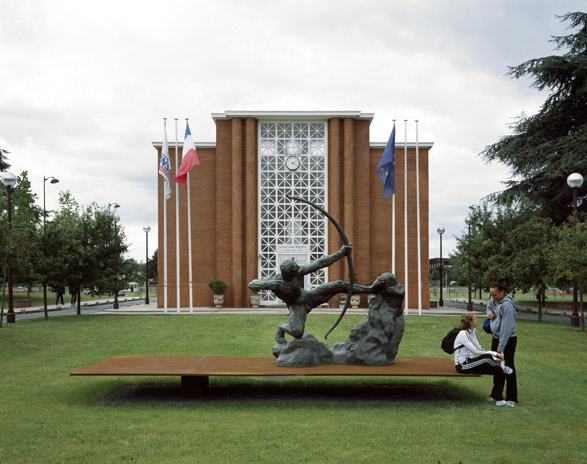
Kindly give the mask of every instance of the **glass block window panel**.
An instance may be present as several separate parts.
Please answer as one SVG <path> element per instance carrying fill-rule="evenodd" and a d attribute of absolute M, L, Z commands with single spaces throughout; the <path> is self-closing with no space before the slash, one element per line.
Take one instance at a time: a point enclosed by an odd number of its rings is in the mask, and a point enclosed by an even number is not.
<path fill-rule="evenodd" d="M 289 200 L 286 194 L 307 199 L 323 207 L 327 206 L 327 135 L 326 122 L 259 122 L 259 273 L 261 278 L 279 273 L 279 257 L 278 246 L 301 246 L 308 251 L 308 260 L 314 261 L 327 253 L 327 220 L 318 211 L 306 204 Z M 326 282 L 326 269 L 322 269 L 308 276 L 307 287 L 312 288 Z M 271 292 L 265 291 L 261 293 L 261 304 L 275 304 L 279 303 Z"/>

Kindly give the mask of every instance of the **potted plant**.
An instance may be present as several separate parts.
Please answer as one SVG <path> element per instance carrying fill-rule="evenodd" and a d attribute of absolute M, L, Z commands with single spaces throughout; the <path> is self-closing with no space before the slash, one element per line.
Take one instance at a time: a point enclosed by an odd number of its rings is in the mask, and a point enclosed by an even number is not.
<path fill-rule="evenodd" d="M 224 293 L 228 285 L 228 284 L 221 280 L 213 280 L 209 282 L 208 281 L 208 285 L 211 289 L 213 293 L 214 297 L 214 303 L 217 308 L 221 308 L 223 304 L 224 300 Z"/>
<path fill-rule="evenodd" d="M 251 292 L 250 297 L 250 301 L 252 308 L 259 308 L 261 298 L 259 292 Z"/>
<path fill-rule="evenodd" d="M 354 293 L 351 297 L 351 302 L 350 302 L 352 310 L 353 309 L 358 309 L 360 303 L 361 297 L 361 295 L 356 295 Z"/>

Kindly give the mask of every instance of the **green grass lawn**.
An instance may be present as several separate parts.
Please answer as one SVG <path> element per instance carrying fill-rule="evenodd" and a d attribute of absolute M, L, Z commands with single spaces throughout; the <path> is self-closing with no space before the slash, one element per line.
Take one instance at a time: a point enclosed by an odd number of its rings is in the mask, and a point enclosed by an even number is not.
<path fill-rule="evenodd" d="M 586 335 L 564 324 L 519 321 L 517 361 L 520 403 L 516 409 L 498 408 L 484 400 L 491 388 L 491 378 L 394 378 L 390 379 L 316 378 L 289 381 L 296 382 L 435 384 L 453 397 L 455 401 L 431 403 L 367 403 L 313 402 L 290 404 L 286 401 L 142 405 L 99 405 L 95 401 L 125 384 L 179 382 L 179 378 L 105 377 L 69 377 L 70 372 L 116 355 L 270 355 L 276 325 L 285 318 L 279 315 L 148 315 L 144 316 L 102 315 L 63 316 L 5 324 L 0 336 L 0 463 L 275 463 L 296 462 L 321 463 L 587 463 L 587 448 L 585 444 L 587 378 Z M 399 356 L 448 356 L 439 349 L 441 337 L 457 322 L 456 318 L 408 316 Z M 334 321 L 334 315 L 309 315 L 307 331 L 321 338 Z M 351 327 L 364 317 L 348 314 L 329 338 L 329 345 L 345 339 Z M 212 378 L 210 383 L 243 382 L 239 379 Z M 489 335 L 478 334 L 482 345 L 490 347 Z M 250 384 L 270 381 L 249 377 Z"/>

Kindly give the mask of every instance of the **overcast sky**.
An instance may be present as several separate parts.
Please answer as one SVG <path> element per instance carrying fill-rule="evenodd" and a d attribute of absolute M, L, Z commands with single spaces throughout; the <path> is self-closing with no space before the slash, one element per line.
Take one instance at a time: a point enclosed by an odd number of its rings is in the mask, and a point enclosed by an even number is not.
<path fill-rule="evenodd" d="M 352 0 L 103 0 L 96 2 L 73 0 L 0 0 L 0 147 L 9 150 L 10 170 L 18 175 L 26 169 L 42 205 L 43 176 L 60 178 L 60 184 L 47 184 L 46 203 L 49 210 L 57 208 L 59 191 L 68 189 L 81 205 L 120 203 L 119 216 L 129 239 L 131 256 L 144 261 L 144 224 L 149 224 L 157 234 L 157 158 L 152 142 L 162 140 L 162 117 L 188 119 L 196 142 L 215 142 L 215 126 L 210 114 L 227 110 L 358 110 L 375 115 L 371 127 L 371 142 L 386 142 L 394 119 L 398 120 L 397 142 L 404 141 L 403 119 L 409 119 L 408 141 L 415 141 L 415 119 L 419 120 L 419 141 L 435 143 L 430 155 L 430 258 L 439 256 L 438 226 L 446 227 L 442 254 L 446 256 L 464 230 L 468 208 L 490 193 L 501 189 L 510 172 L 502 165 L 484 165 L 477 154 L 509 132 L 508 125 L 523 112 L 534 114 L 546 96 L 529 87 L 530 81 L 507 78 L 507 67 L 555 53 L 549 36 L 572 33 L 554 16 L 585 9 L 585 0 Z M 169 140 L 176 138 L 172 123 L 169 128 Z"/>

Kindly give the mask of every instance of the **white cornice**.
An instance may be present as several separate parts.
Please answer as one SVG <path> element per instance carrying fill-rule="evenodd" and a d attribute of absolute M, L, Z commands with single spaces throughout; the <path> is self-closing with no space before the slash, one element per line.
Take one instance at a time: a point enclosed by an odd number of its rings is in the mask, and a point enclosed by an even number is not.
<path fill-rule="evenodd" d="M 215 148 L 217 143 L 213 142 L 199 142 L 195 142 L 196 149 Z M 368 145 L 373 149 L 384 149 L 387 143 L 385 142 L 372 142 Z M 424 149 L 429 149 L 433 147 L 434 143 L 432 142 L 419 142 L 417 147 Z M 404 142 L 400 142 L 396 144 L 396 153 L 399 153 L 404 147 Z M 153 147 L 158 148 L 162 148 L 162 141 L 153 141 L 152 143 Z M 414 149 L 416 148 L 416 142 L 407 142 L 407 148 Z M 175 147 L 175 142 L 169 144 L 170 149 Z M 183 147 L 183 141 L 179 141 L 178 144 L 179 147 Z"/>
<path fill-rule="evenodd" d="M 350 110 L 352 111 L 249 111 L 227 110 L 223 113 L 212 113 L 213 120 L 224 120 L 234 118 L 253 118 L 261 120 L 277 120 L 300 121 L 325 120 L 335 118 L 348 118 L 371 121 L 374 117 L 374 113 L 363 113 L 360 111 Z"/>
<path fill-rule="evenodd" d="M 196 142 L 198 141 L 194 142 L 196 149 L 205 148 L 215 148 L 216 146 L 216 142 Z M 152 143 L 153 147 L 157 148 L 161 148 L 163 142 L 161 141 L 153 141 Z M 175 146 L 175 142 L 170 142 L 172 143 L 168 143 L 169 148 L 174 148 Z M 179 147 L 183 147 L 183 141 L 178 141 L 178 145 Z"/>
<path fill-rule="evenodd" d="M 397 153 L 402 150 L 406 144 L 409 149 L 418 147 L 425 149 L 430 149 L 435 144 L 432 142 L 418 142 L 418 145 L 414 142 L 407 142 L 405 145 L 404 142 L 396 142 L 395 148 Z M 378 149 L 379 148 L 385 148 L 388 142 L 370 142 L 370 148 Z"/>

